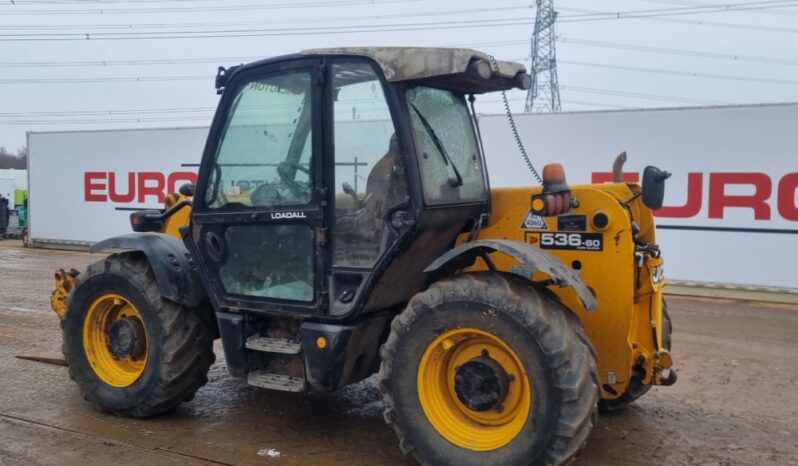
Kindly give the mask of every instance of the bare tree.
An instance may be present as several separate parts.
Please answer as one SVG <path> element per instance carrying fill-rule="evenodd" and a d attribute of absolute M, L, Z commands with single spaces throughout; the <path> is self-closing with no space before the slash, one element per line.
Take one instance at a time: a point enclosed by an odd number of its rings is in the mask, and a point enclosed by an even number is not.
<path fill-rule="evenodd" d="M 23 147 L 17 150 L 16 154 L 11 153 L 4 147 L 0 146 L 0 169 L 26 169 L 28 153 L 27 147 Z"/>

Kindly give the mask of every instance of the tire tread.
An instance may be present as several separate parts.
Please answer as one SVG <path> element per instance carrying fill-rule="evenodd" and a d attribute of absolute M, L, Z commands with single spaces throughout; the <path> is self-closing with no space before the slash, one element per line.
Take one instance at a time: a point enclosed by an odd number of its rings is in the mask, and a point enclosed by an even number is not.
<path fill-rule="evenodd" d="M 152 309 L 156 311 L 157 317 L 152 324 L 160 326 L 166 341 L 159 342 L 163 353 L 160 363 L 156 368 L 158 381 L 133 408 L 118 410 L 101 406 L 88 387 L 84 386 L 73 370 L 73 364 L 68 365 L 70 378 L 77 381 L 84 397 L 102 411 L 120 415 L 139 417 L 149 417 L 168 411 L 187 399 L 191 399 L 200 387 L 207 383 L 207 372 L 216 359 L 213 350 L 214 330 L 191 309 L 163 298 L 160 293 L 152 270 L 145 256 L 139 253 L 113 254 L 88 266 L 86 273 L 77 276 L 75 285 L 66 299 L 67 319 L 70 315 L 69 308 L 75 295 L 85 283 L 93 277 L 106 273 L 117 275 L 127 280 L 140 291 Z M 70 348 L 65 338 L 62 351 L 67 361 L 81 348 Z"/>
<path fill-rule="evenodd" d="M 513 276 L 498 273 L 482 272 L 478 273 L 465 273 L 436 282 L 426 290 L 415 295 L 404 310 L 392 321 L 390 335 L 381 349 L 382 362 L 378 377 L 378 386 L 383 396 L 385 407 L 384 414 L 385 422 L 398 434 L 401 451 L 411 455 L 422 465 L 433 465 L 433 459 L 415 447 L 397 420 L 396 407 L 391 389 L 393 366 L 400 340 L 410 334 L 413 321 L 423 312 L 446 302 L 457 301 L 476 301 L 486 303 L 509 314 L 530 330 L 544 348 L 555 377 L 560 406 L 556 426 L 535 464 L 558 465 L 572 460 L 585 445 L 589 434 L 596 422 L 599 387 L 595 350 L 590 342 L 578 317 L 565 308 L 546 290 L 538 290 L 529 283 Z"/>

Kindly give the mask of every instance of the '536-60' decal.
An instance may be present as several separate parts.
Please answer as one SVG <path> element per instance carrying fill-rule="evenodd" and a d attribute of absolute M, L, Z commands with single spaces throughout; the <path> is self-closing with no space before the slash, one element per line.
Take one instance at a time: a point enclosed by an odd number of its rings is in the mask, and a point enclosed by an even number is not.
<path fill-rule="evenodd" d="M 527 241 L 537 245 L 543 249 L 573 250 L 594 251 L 603 251 L 603 234 L 599 233 L 558 232 L 540 232 L 539 238 L 529 237 L 533 235 L 527 235 Z"/>

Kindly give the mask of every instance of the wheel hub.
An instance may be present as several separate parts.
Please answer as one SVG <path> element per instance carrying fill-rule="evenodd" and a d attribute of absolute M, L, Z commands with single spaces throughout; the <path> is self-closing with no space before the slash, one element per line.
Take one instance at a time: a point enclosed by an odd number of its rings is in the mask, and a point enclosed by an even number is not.
<path fill-rule="evenodd" d="M 418 397 L 427 419 L 442 436 L 457 446 L 475 451 L 489 451 L 498 449 L 513 440 L 526 425 L 532 412 L 532 389 L 530 379 L 518 354 L 499 336 L 483 329 L 468 327 L 457 327 L 439 334 L 427 347 L 419 363 L 417 378 Z"/>
<path fill-rule="evenodd" d="M 133 316 L 129 316 L 115 321 L 111 326 L 109 334 L 109 345 L 114 355 L 121 358 L 138 358 L 142 356 L 146 347 L 146 337 L 144 328 L 141 320 Z"/>
<path fill-rule="evenodd" d="M 86 312 L 83 323 L 83 346 L 86 357 L 95 375 L 108 385 L 115 387 L 126 387 L 132 385 L 144 373 L 148 357 L 148 338 L 142 315 L 133 303 L 119 294 L 106 293 L 97 297 Z"/>
<path fill-rule="evenodd" d="M 470 360 L 456 369 L 454 388 L 460 402 L 468 408 L 478 412 L 482 412 L 494 409 L 501 412 L 503 402 L 507 395 L 510 378 L 502 366 L 486 354 Z"/>

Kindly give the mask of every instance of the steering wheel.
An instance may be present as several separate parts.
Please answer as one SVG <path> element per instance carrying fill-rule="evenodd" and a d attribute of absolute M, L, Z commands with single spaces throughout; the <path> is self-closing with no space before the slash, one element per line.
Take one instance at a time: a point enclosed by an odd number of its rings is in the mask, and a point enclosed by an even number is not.
<path fill-rule="evenodd" d="M 283 199 L 275 185 L 264 183 L 259 186 L 252 191 L 250 197 L 250 201 L 253 206 L 270 206 L 279 205 Z"/>
<path fill-rule="evenodd" d="M 300 183 L 294 180 L 295 175 L 297 170 L 309 175 L 310 175 L 310 169 L 295 163 L 284 161 L 278 164 L 277 169 L 277 173 L 281 181 L 293 195 L 300 199 L 303 199 L 307 196 L 308 192 L 307 186 L 304 186 Z"/>

